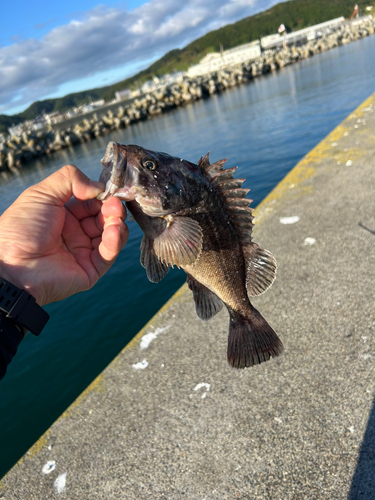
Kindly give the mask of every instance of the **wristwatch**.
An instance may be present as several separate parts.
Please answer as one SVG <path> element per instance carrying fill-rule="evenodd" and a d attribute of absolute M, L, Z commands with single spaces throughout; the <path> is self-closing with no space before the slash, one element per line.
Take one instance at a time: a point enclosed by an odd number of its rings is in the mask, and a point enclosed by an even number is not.
<path fill-rule="evenodd" d="M 39 335 L 45 326 L 50 317 L 47 312 L 38 305 L 34 297 L 24 290 L 22 290 L 6 280 L 0 277 L 0 313 L 6 318 L 19 327 L 24 335 L 29 331 L 35 335 Z"/>

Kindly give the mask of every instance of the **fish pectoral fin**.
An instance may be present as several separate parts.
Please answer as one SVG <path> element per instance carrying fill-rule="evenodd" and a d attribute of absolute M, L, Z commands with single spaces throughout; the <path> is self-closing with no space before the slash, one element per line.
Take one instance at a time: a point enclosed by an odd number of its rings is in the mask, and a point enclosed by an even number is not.
<path fill-rule="evenodd" d="M 266 291 L 272 284 L 276 277 L 277 264 L 275 259 L 269 251 L 252 242 L 243 246 L 245 260 L 247 264 L 247 276 L 246 283 L 248 294 L 251 296 L 259 295 Z"/>
<path fill-rule="evenodd" d="M 148 278 L 150 282 L 155 283 L 159 282 L 165 277 L 169 270 L 169 266 L 160 261 L 155 252 L 153 246 L 153 242 L 149 237 L 143 236 L 141 247 L 141 254 L 140 261 L 142 266 L 146 269 L 146 273 Z"/>
<path fill-rule="evenodd" d="M 156 254 L 160 261 L 168 265 L 173 266 L 181 267 L 193 264 L 198 258 L 202 250 L 203 240 L 203 235 L 202 230 L 198 222 L 188 217 L 174 216 L 166 216 L 167 224 L 165 229 L 154 241 L 154 249 Z"/>
<path fill-rule="evenodd" d="M 193 297 L 195 302 L 196 312 L 198 317 L 203 320 L 209 320 L 219 312 L 223 308 L 223 303 L 220 298 L 206 287 L 193 278 L 189 273 L 187 276 L 187 283 L 190 289 L 193 293 Z"/>

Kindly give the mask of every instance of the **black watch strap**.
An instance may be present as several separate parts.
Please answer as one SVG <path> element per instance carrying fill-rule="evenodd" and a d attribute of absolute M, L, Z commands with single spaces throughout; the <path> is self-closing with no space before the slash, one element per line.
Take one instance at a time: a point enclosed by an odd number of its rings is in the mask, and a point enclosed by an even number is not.
<path fill-rule="evenodd" d="M 48 321 L 50 316 L 36 302 L 35 298 L 27 292 L 18 288 L 14 285 L 2 278 L 0 278 L 0 311 L 8 319 L 21 328 L 24 332 L 29 331 L 35 335 L 39 335 Z"/>

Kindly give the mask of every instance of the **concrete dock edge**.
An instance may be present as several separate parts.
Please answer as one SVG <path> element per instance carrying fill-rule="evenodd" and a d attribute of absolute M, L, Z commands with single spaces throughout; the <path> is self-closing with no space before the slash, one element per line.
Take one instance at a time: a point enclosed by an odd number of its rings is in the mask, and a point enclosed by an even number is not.
<path fill-rule="evenodd" d="M 375 314 L 374 288 L 375 278 L 375 97 L 374 93 L 300 161 L 255 210 L 254 240 L 274 253 L 279 263 L 277 280 L 269 291 L 252 301 L 283 339 L 285 356 L 243 371 L 232 370 L 226 363 L 228 317 L 225 310 L 208 322 L 202 322 L 196 316 L 191 292 L 183 286 L 6 475 L 0 483 L 0 499 L 49 499 L 57 497 L 72 499 L 255 499 L 375 499 L 375 414 L 374 410 Z"/>

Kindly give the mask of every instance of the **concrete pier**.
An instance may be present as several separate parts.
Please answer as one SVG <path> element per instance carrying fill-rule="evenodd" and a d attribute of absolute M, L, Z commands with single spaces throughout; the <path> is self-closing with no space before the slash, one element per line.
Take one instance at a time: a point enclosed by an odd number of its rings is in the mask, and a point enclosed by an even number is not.
<path fill-rule="evenodd" d="M 285 356 L 244 371 L 233 370 L 226 363 L 228 316 L 225 310 L 209 322 L 201 322 L 196 315 L 191 292 L 184 286 L 9 472 L 0 483 L 0 498 L 5 500 L 82 499 L 170 500 L 295 499 L 375 499 L 375 382 L 375 93 L 305 157 L 257 208 L 254 240 L 273 252 L 279 263 L 277 280 L 269 291 L 253 301 L 284 341 Z"/>

